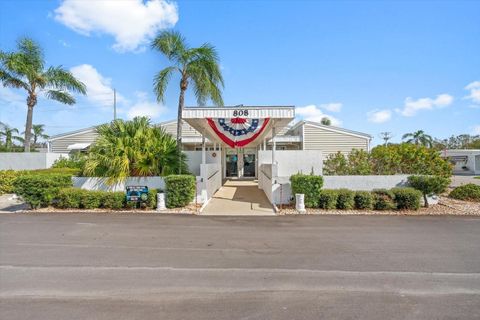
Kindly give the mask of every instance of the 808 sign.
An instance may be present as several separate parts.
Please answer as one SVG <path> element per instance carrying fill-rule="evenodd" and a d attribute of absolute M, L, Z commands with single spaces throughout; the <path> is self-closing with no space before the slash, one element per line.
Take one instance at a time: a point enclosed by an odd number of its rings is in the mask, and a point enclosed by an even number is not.
<path fill-rule="evenodd" d="M 248 116 L 249 113 L 248 110 L 234 110 L 233 115 L 235 117 L 239 117 L 246 116 L 244 117 Z"/>

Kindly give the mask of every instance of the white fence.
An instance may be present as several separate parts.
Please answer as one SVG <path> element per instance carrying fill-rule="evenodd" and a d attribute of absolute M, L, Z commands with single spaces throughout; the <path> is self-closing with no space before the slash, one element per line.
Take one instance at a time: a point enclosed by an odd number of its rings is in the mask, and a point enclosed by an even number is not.
<path fill-rule="evenodd" d="M 48 153 L 33 152 L 27 153 L 19 152 L 5 153 L 1 152 L 0 155 L 0 170 L 28 170 L 45 169 L 49 168 L 53 165 L 54 161 L 62 157 L 68 158 L 68 154 Z"/>
<path fill-rule="evenodd" d="M 107 178 L 99 177 L 72 177 L 73 187 L 89 190 L 116 191 L 125 191 L 126 186 L 146 186 L 150 189 L 158 189 L 165 190 L 165 183 L 163 177 L 154 176 L 152 177 L 132 177 L 128 178 L 124 181 L 116 184 L 111 185 L 106 182 Z"/>
<path fill-rule="evenodd" d="M 310 174 L 312 172 L 317 175 L 321 175 L 323 166 L 322 153 L 320 150 L 275 150 L 275 160 L 276 158 L 278 176 L 289 176 L 298 173 Z M 259 165 L 266 163 L 272 164 L 272 150 L 267 150 L 265 151 L 258 151 L 258 161 Z"/>

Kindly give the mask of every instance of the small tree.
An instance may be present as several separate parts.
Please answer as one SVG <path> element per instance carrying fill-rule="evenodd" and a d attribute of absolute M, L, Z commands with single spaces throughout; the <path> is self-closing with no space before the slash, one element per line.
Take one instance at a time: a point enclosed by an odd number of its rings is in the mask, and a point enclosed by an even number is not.
<path fill-rule="evenodd" d="M 321 124 L 324 125 L 330 126 L 331 124 L 331 120 L 327 117 L 323 117 L 321 120 Z"/>
<path fill-rule="evenodd" d="M 429 206 L 427 196 L 430 196 L 434 194 L 440 194 L 445 191 L 450 183 L 450 179 L 445 177 L 439 176 L 425 176 L 427 175 L 422 176 L 418 175 L 419 176 L 412 176 L 408 177 L 408 182 L 410 186 L 422 192 L 424 200 L 424 206 L 427 207 Z"/>

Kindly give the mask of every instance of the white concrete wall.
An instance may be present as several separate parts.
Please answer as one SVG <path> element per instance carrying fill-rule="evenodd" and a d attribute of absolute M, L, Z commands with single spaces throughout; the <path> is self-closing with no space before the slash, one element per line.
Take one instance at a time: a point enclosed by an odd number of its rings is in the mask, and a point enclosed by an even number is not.
<path fill-rule="evenodd" d="M 208 201 L 221 186 L 222 185 L 221 166 L 219 163 L 211 163 L 209 164 L 202 164 L 200 167 L 202 181 L 201 188 L 205 189 L 206 195 L 206 199 L 202 199 L 202 203 Z"/>
<path fill-rule="evenodd" d="M 323 164 L 322 151 L 318 150 L 275 150 L 275 159 L 278 165 L 278 176 L 290 176 L 300 172 L 305 174 L 309 174 L 313 171 L 315 175 L 321 175 L 322 173 Z M 272 150 L 267 150 L 265 151 L 258 151 L 258 164 L 259 166 L 264 163 L 272 163 Z"/>
<path fill-rule="evenodd" d="M 396 187 L 405 187 L 407 184 L 407 179 L 409 175 L 373 175 L 369 176 L 323 176 L 324 182 L 323 189 L 335 189 L 346 188 L 352 190 L 361 190 L 370 191 L 374 189 L 390 189 Z"/>
<path fill-rule="evenodd" d="M 202 162 L 202 151 L 182 151 L 186 154 L 187 158 L 187 162 L 189 170 L 193 175 L 200 176 L 200 166 Z M 220 164 L 222 160 L 222 154 L 220 150 L 216 150 L 218 151 L 206 151 L 206 163 L 216 163 Z M 213 154 L 217 155 L 214 158 Z"/>
<path fill-rule="evenodd" d="M 54 153 L 45 153 L 33 152 L 29 153 L 17 152 L 12 153 L 0 153 L 0 170 L 27 170 L 46 169 L 51 167 L 55 160 L 56 160 L 63 156 L 63 157 L 68 158 L 68 154 Z"/>
<path fill-rule="evenodd" d="M 89 190 L 116 191 L 125 191 L 126 186 L 146 186 L 150 189 L 165 189 L 165 183 L 163 177 L 156 176 L 152 177 L 132 177 L 128 178 L 123 182 L 112 185 L 106 183 L 107 178 L 99 177 L 72 177 L 73 185 L 74 187 Z"/>
<path fill-rule="evenodd" d="M 258 181 L 258 185 L 259 189 L 262 189 L 265 193 L 271 204 L 272 202 L 273 204 L 273 192 L 272 184 L 276 169 L 274 165 L 265 163 L 264 163 L 260 165 L 259 164 Z"/>

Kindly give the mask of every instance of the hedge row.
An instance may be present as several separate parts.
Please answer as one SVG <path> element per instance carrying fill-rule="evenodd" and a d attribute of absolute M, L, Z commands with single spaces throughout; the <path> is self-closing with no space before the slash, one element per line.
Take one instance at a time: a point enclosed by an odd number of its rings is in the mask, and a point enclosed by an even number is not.
<path fill-rule="evenodd" d="M 319 202 L 318 196 L 321 189 L 323 185 L 323 176 L 310 175 L 300 174 L 301 173 L 290 176 L 292 194 L 304 194 L 304 201 L 306 207 L 317 207 Z"/>
<path fill-rule="evenodd" d="M 53 204 L 59 208 L 69 208 L 74 209 L 78 208 L 87 209 L 95 209 L 97 208 L 112 209 L 133 208 L 137 203 L 130 202 L 126 202 L 126 197 L 124 192 L 118 192 L 96 191 L 73 188 L 66 188 L 59 191 L 58 195 Z M 148 195 L 145 205 L 146 208 L 156 208 L 156 199 L 157 189 L 150 189 Z"/>
<path fill-rule="evenodd" d="M 72 182 L 71 175 L 61 174 L 49 174 L 47 175 L 21 175 L 16 178 L 13 183 L 13 188 L 15 193 L 23 198 L 23 200 L 33 208 L 45 207 L 53 203 L 54 199 L 56 199 L 61 189 L 65 188 L 72 187 Z"/>
<path fill-rule="evenodd" d="M 320 191 L 318 197 L 318 208 L 325 209 L 339 209 L 343 210 L 356 209 L 362 209 L 389 210 L 398 209 L 417 210 L 420 206 L 420 202 L 422 195 L 422 193 L 412 188 L 394 188 L 390 190 L 380 189 L 369 192 L 370 191 L 354 191 L 346 189 L 325 189 Z"/>
<path fill-rule="evenodd" d="M 455 188 L 455 189 L 450 192 L 449 197 L 456 199 L 461 200 L 473 201 L 480 202 L 480 185 L 478 185 L 470 183 L 471 184 L 466 184 Z"/>
<path fill-rule="evenodd" d="M 187 205 L 194 199 L 195 193 L 196 184 L 195 177 L 191 175 L 172 175 L 165 177 L 166 199 L 166 207 L 169 208 L 183 207 Z"/>

